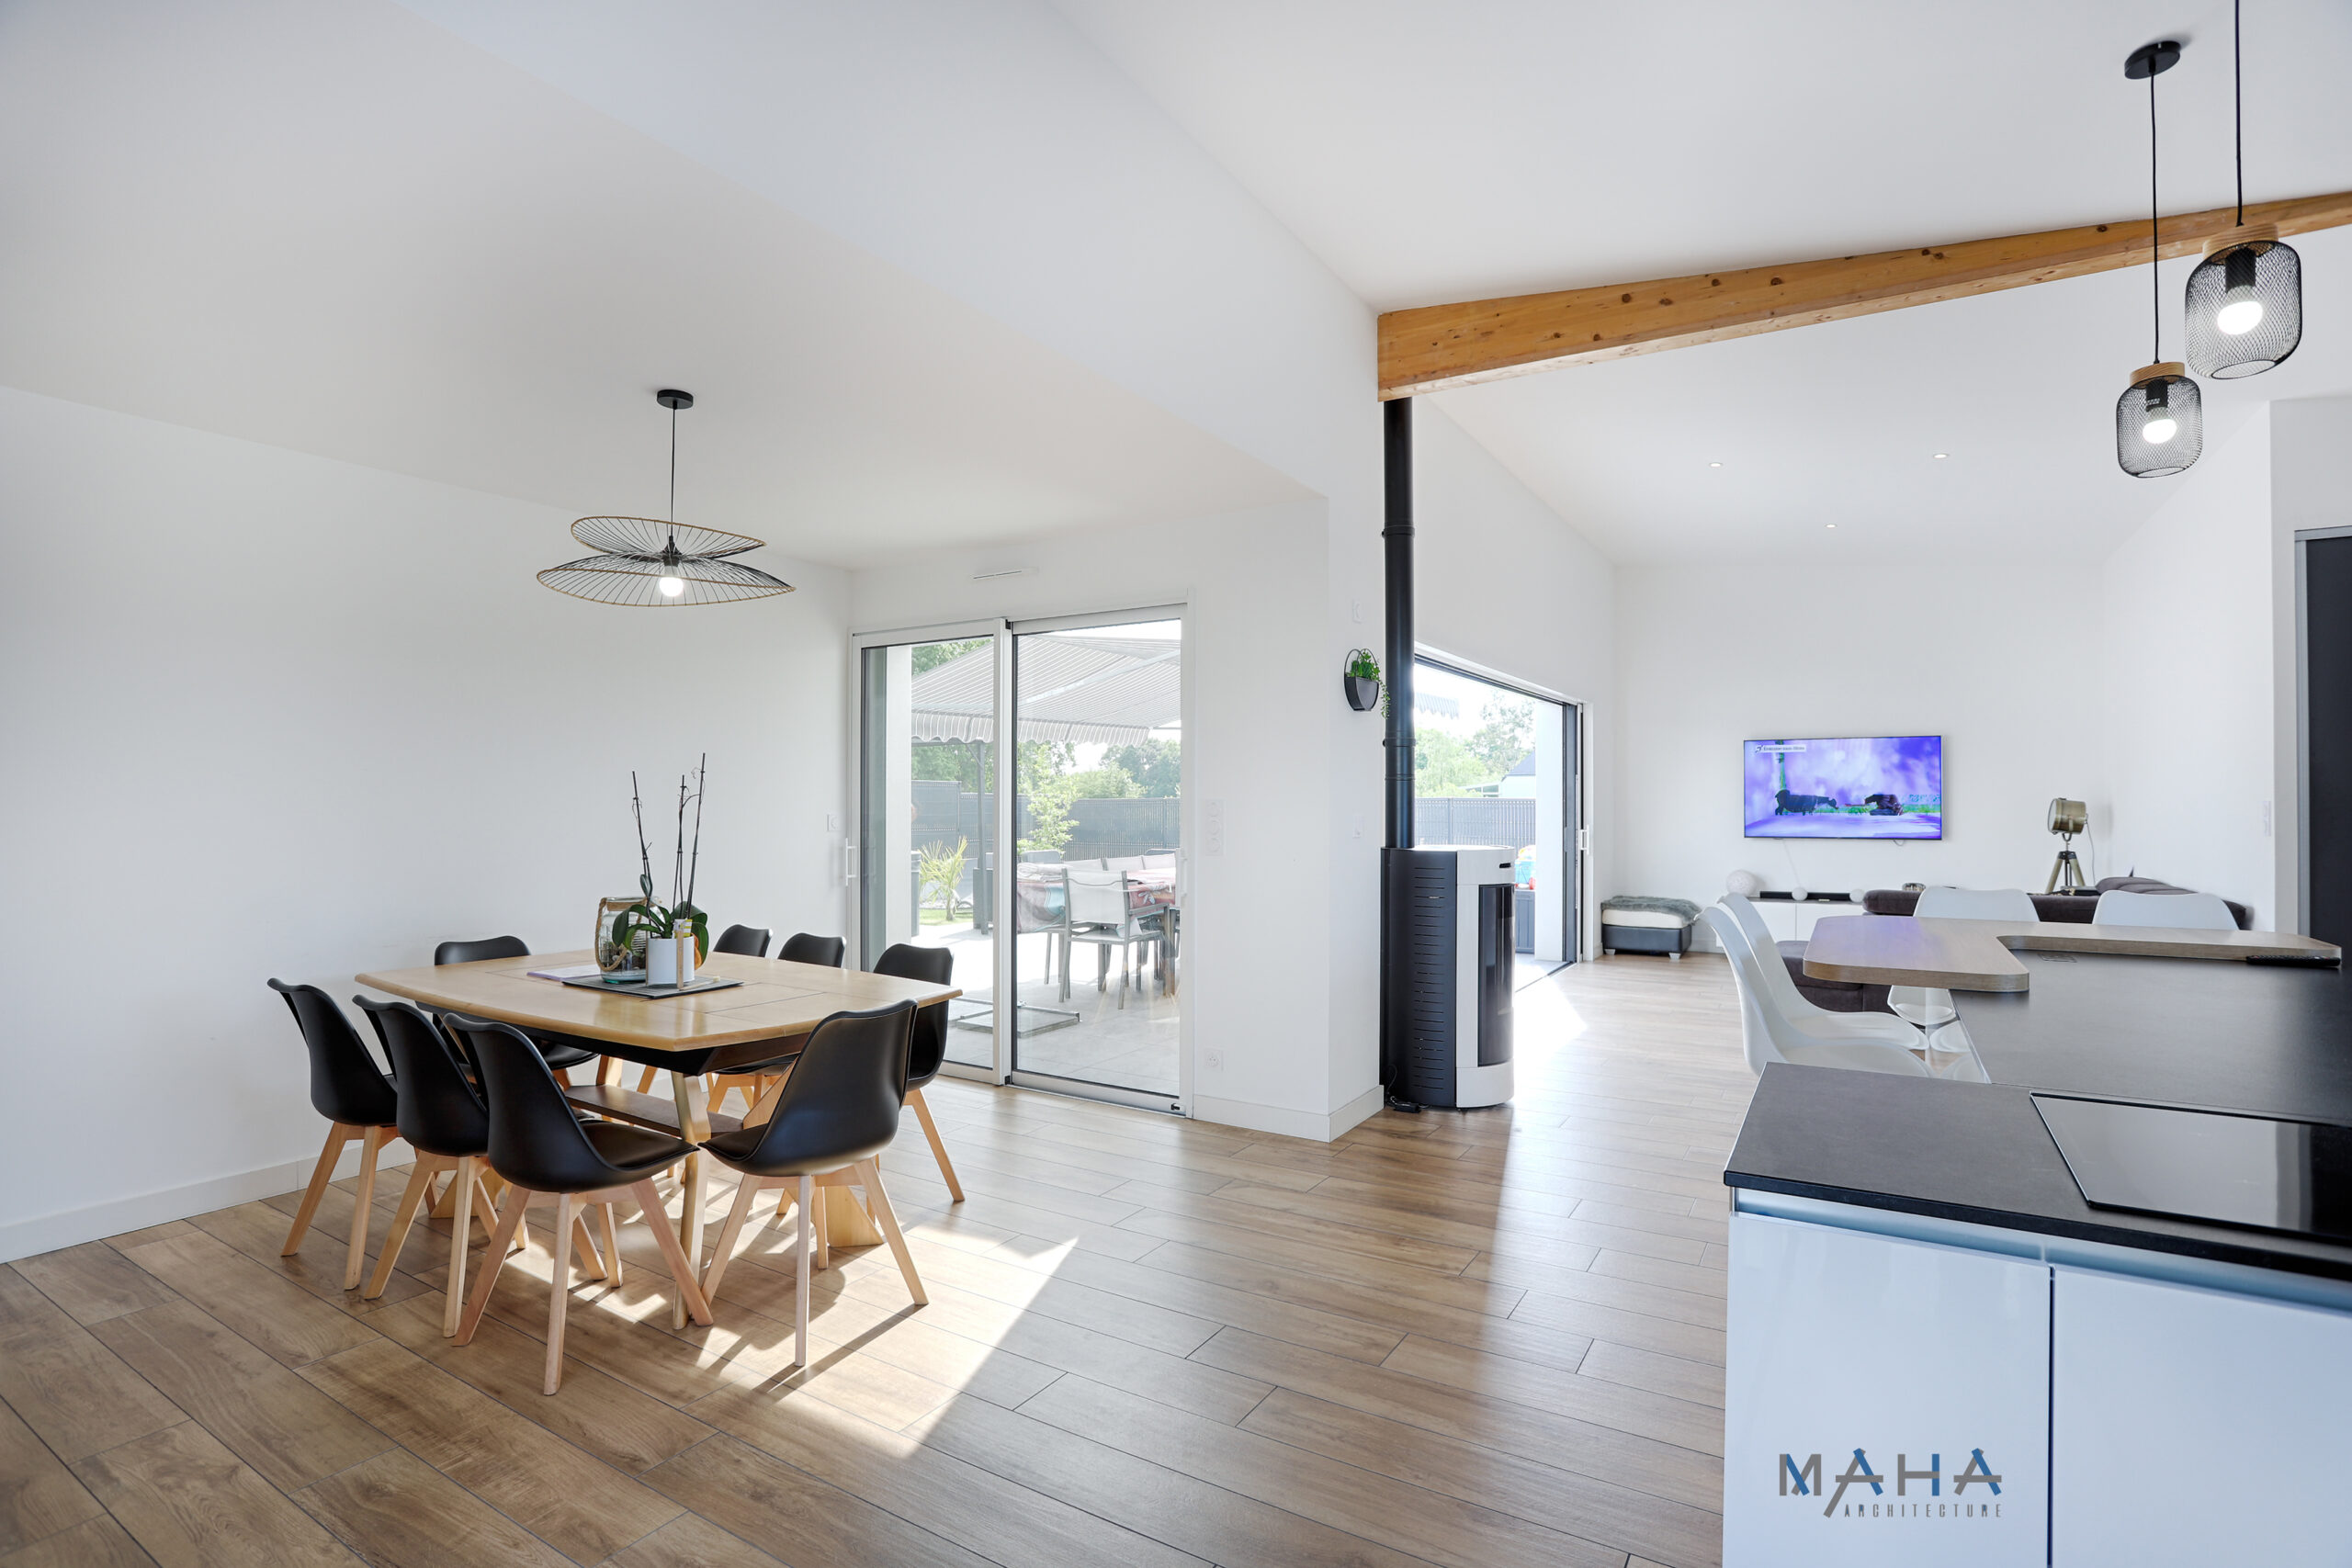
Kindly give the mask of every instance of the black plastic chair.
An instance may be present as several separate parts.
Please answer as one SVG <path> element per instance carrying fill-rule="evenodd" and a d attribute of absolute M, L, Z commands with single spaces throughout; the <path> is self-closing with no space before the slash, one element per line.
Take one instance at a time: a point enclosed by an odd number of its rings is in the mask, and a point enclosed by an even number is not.
<path fill-rule="evenodd" d="M 530 956 L 530 951 L 522 939 L 510 935 L 469 941 L 453 940 L 440 942 L 435 950 L 435 966 L 474 962 Z M 561 1082 L 569 1088 L 568 1069 L 600 1058 L 602 1053 L 568 1036 L 542 1032 L 532 1032 L 530 1035 Z"/>
<path fill-rule="evenodd" d="M 296 1254 L 333 1177 L 345 1145 L 355 1135 L 363 1139 L 363 1152 L 349 1239 L 345 1290 L 357 1289 L 361 1281 L 379 1150 L 396 1127 L 397 1098 L 394 1086 L 371 1057 L 345 1015 L 322 989 L 310 985 L 289 985 L 272 977 L 267 983 L 286 999 L 310 1054 L 310 1096 L 314 1109 L 332 1125 L 281 1251 L 283 1257 Z"/>
<path fill-rule="evenodd" d="M 748 1109 L 755 1106 L 767 1080 L 794 1058 L 789 1055 L 768 1061 L 741 1066 L 711 1077 L 708 1092 L 708 1107 L 718 1109 L 731 1091 L 741 1090 Z M 845 942 L 841 938 L 796 933 L 778 947 L 776 960 L 841 968 L 845 955 Z M 640 1085 L 640 1092 L 650 1087 L 650 1068 Z M 744 928 L 732 928 L 728 935 Z M 766 934 L 761 931 L 763 945 Z"/>
<path fill-rule="evenodd" d="M 917 1305 L 928 1302 L 881 1179 L 876 1157 L 897 1136 L 915 1007 L 910 1000 L 874 1011 L 832 1013 L 810 1033 L 767 1122 L 718 1135 L 703 1145 L 706 1152 L 741 1174 L 738 1195 L 705 1275 L 704 1295 L 714 1297 L 757 1192 L 794 1182 L 797 1205 L 796 1367 L 807 1365 L 810 1301 L 811 1222 L 819 1186 L 861 1186 Z"/>
<path fill-rule="evenodd" d="M 415 1155 L 411 1176 L 362 1297 L 381 1297 L 419 1211 L 438 1177 L 450 1174 L 453 1221 L 442 1335 L 457 1333 L 467 1269 L 469 1233 L 477 1192 L 483 1201 L 480 1216 L 487 1235 L 497 1210 L 481 1179 L 488 1146 L 487 1111 L 461 1058 L 435 1022 L 413 1004 L 356 996 L 353 1000 L 366 1011 L 390 1063 L 398 1099 L 397 1126 Z"/>
<path fill-rule="evenodd" d="M 914 1111 L 954 1201 L 963 1201 L 964 1193 L 922 1091 L 937 1075 L 944 1060 L 949 1020 L 948 1003 L 919 1008 L 913 1030 L 906 1101 Z M 945 986 L 951 983 L 954 956 L 950 949 L 900 943 L 888 948 L 875 965 L 873 973 Z"/>
<path fill-rule="evenodd" d="M 718 939 L 710 950 L 715 953 L 764 958 L 771 932 L 765 928 L 752 928 L 738 924 L 729 926 Z"/>
<path fill-rule="evenodd" d="M 804 932 L 789 937 L 778 950 L 776 956 L 779 961 L 787 961 L 838 968 L 842 965 L 845 955 L 845 942 L 842 938 L 820 936 Z"/>
<path fill-rule="evenodd" d="M 560 1389 L 572 1233 L 578 1204 L 607 1206 L 607 1237 L 617 1231 L 609 1205 L 634 1198 L 662 1248 L 689 1316 L 707 1326 L 711 1314 L 653 1184 L 653 1175 L 694 1153 L 693 1145 L 669 1135 L 614 1122 L 577 1120 L 548 1066 L 527 1036 L 512 1025 L 451 1013 L 445 1022 L 462 1038 L 481 1071 L 487 1106 L 488 1163 L 509 1185 L 486 1263 L 454 1337 L 459 1346 L 470 1343 L 504 1262 L 509 1242 L 532 1203 L 552 1200 L 557 1211 L 553 1225 L 553 1258 L 543 1392 L 551 1395 Z"/>

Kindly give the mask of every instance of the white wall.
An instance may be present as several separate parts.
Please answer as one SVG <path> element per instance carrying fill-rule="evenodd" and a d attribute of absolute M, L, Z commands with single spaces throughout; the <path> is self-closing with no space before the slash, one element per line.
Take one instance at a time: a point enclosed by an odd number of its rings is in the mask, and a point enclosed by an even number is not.
<path fill-rule="evenodd" d="M 2108 874 L 2132 870 L 2250 905 L 2256 929 L 2273 929 L 2279 915 L 2273 814 L 2278 808 L 2274 599 L 2278 588 L 2272 519 L 2272 406 L 2264 406 L 2231 439 L 2171 484 L 2176 493 L 2110 556 L 2102 571 L 2100 689 L 2109 807 Z"/>
<path fill-rule="evenodd" d="M 587 604 L 540 588 L 532 572 L 581 553 L 556 511 L 0 389 L 0 524 L 14 567 L 0 578 L 0 733 L 6 737 L 0 944 L 16 982 L 0 1003 L 8 1089 L 0 1106 L 0 1258 L 20 1256 L 288 1188 L 320 1143 L 299 1034 L 266 977 L 314 982 L 347 998 L 356 971 L 428 963 L 436 940 L 514 932 L 541 952 L 583 946 L 598 897 L 629 890 L 637 872 L 627 776 L 636 767 L 655 796 L 707 748 L 711 769 L 699 897 L 719 920 L 831 931 L 846 929 L 829 815 L 841 818 L 847 584 L 838 572 L 765 559 L 800 591 L 775 600 L 662 615 Z"/>
<path fill-rule="evenodd" d="M 1619 566 L 1617 608 L 1621 728 L 1617 878 L 1602 891 L 1714 900 L 1733 868 L 1754 870 L 1770 887 L 1838 891 L 1912 882 L 2041 888 L 2059 844 L 2043 829 L 2047 802 L 2060 794 L 2094 802 L 2105 797 L 2098 751 L 2094 570 L 2029 563 L 1956 562 L 1930 570 L 1815 560 L 1691 569 Z M 1746 840 L 1740 815 L 1742 740 L 1771 735 L 1827 736 L 1940 733 L 1946 747 L 1947 838 L 1929 843 Z"/>
<path fill-rule="evenodd" d="M 1614 759 L 1618 741 L 1615 568 L 1469 435 L 1431 399 L 1416 405 L 1417 637 L 1423 646 L 1582 702 L 1587 709 L 1586 770 L 1594 852 L 1586 898 L 1588 932 L 1600 897 L 1615 891 Z M 1380 647 L 1380 605 L 1370 606 L 1368 646 Z"/>

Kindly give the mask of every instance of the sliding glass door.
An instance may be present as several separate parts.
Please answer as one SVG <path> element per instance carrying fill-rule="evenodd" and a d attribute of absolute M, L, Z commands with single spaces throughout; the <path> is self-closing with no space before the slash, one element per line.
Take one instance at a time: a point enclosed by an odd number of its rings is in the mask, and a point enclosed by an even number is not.
<path fill-rule="evenodd" d="M 1173 1111 L 1182 1104 L 1183 905 L 1189 880 L 1182 843 L 1182 619 L 1162 611 L 1144 616 L 1061 620 L 1013 627 L 1015 852 L 1011 894 L 1017 1010 L 1011 1021 L 1011 1064 L 1016 1081 Z"/>
<path fill-rule="evenodd" d="M 1583 857 L 1580 706 L 1424 657 L 1416 660 L 1414 676 L 1417 737 L 1414 838 L 1417 844 L 1491 844 L 1513 850 L 1517 856 L 1516 937 L 1524 981 L 1578 958 Z"/>
<path fill-rule="evenodd" d="M 949 1005 L 948 1062 L 994 1074 L 996 1056 L 992 1007 L 998 930 L 995 891 L 999 791 L 995 742 L 1000 634 L 984 628 L 974 635 L 868 646 L 861 650 L 861 821 L 856 880 L 860 963 L 869 970 L 891 944 L 945 946 L 955 955 L 952 979 L 966 994 Z"/>
<path fill-rule="evenodd" d="M 859 823 L 853 870 L 859 964 L 868 969 L 896 942 L 949 949 L 962 996 L 950 1003 L 949 1070 L 1163 1110 L 1182 1110 L 1187 1084 L 1183 1065 L 1184 908 L 1190 875 L 1183 847 L 1182 612 L 1171 609 L 1026 623 L 976 623 L 859 639 Z"/>

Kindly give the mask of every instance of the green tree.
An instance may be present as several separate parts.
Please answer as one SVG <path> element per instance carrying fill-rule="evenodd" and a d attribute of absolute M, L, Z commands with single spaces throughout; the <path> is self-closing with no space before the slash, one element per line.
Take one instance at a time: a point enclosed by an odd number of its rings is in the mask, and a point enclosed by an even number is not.
<path fill-rule="evenodd" d="M 1119 766 L 1106 762 L 1102 767 L 1064 775 L 1072 799 L 1129 798 L 1141 794 L 1133 779 Z"/>
<path fill-rule="evenodd" d="M 1133 793 L 1153 798 L 1178 798 L 1181 794 L 1181 742 L 1148 737 L 1138 743 L 1111 749 L 1105 753 L 1104 763 L 1121 768 L 1138 786 Z"/>
<path fill-rule="evenodd" d="M 918 676 L 975 650 L 989 646 L 993 639 L 986 637 L 920 644 L 913 647 L 911 658 L 912 673 Z"/>
<path fill-rule="evenodd" d="M 1415 756 L 1415 792 L 1419 796 L 1454 796 L 1469 795 L 1471 785 L 1491 782 L 1495 776 L 1479 755 L 1456 736 L 1442 730 L 1425 730 L 1417 739 Z"/>
<path fill-rule="evenodd" d="M 1532 702 L 1525 699 L 1489 699 L 1481 709 L 1482 727 L 1471 737 L 1468 744 L 1493 778 L 1498 780 L 1523 761 L 1532 751 L 1534 714 Z"/>

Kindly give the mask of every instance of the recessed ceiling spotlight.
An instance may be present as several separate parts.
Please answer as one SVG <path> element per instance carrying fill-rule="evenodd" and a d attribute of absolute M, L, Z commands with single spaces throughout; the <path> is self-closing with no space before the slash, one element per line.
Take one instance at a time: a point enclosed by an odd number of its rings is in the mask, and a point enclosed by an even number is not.
<path fill-rule="evenodd" d="M 1945 452 L 1937 452 L 1933 454 L 1933 457 L 1937 459 L 1944 459 L 1949 457 L 1949 454 Z"/>
<path fill-rule="evenodd" d="M 1724 465 L 1719 461 L 1711 461 L 1708 466 L 1712 468 L 1720 468 Z"/>
<path fill-rule="evenodd" d="M 1826 527 L 1831 530 L 1835 530 L 1838 525 L 1834 523 L 1826 524 Z"/>

